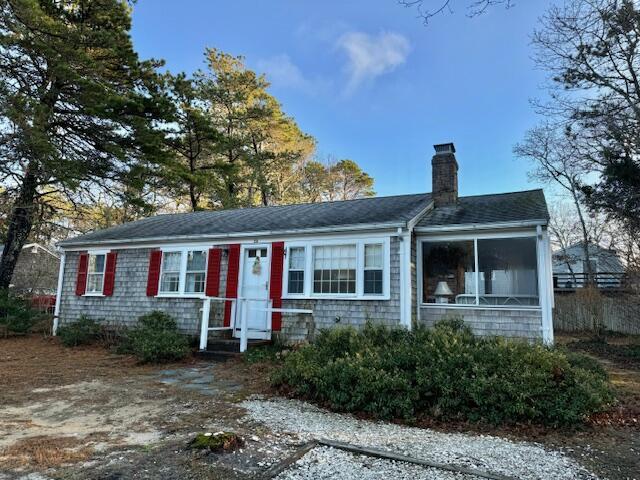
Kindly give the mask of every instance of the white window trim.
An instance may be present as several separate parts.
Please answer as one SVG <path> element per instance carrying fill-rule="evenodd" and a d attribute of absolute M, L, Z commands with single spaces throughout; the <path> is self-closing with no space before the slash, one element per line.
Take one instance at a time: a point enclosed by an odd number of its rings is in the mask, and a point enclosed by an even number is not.
<path fill-rule="evenodd" d="M 305 299 L 310 300 L 323 299 L 346 300 L 390 300 L 390 237 L 384 237 L 324 239 L 286 242 L 283 281 L 283 299 Z M 320 246 L 334 246 L 337 245 L 356 245 L 356 294 L 344 294 L 328 293 L 323 294 L 313 293 L 313 248 Z M 383 294 L 364 294 L 364 244 L 383 244 Z M 305 247 L 304 289 L 302 294 L 288 294 L 289 266 L 289 249 L 295 247 Z"/>
<path fill-rule="evenodd" d="M 99 249 L 101 250 L 89 250 L 86 252 L 88 256 L 87 259 L 87 272 L 85 282 L 85 292 L 82 296 L 89 297 L 105 297 L 104 292 L 104 283 L 106 274 L 106 270 L 107 256 L 112 250 Z M 102 284 L 100 292 L 88 292 L 87 290 L 89 275 L 90 275 L 89 270 L 90 256 L 103 255 L 105 256 L 104 269 L 102 275 Z"/>
<path fill-rule="evenodd" d="M 477 309 L 486 310 L 492 310 L 496 309 L 507 310 L 541 311 L 543 301 L 542 297 L 544 293 L 540 288 L 540 280 L 538 280 L 538 296 L 539 304 L 530 306 L 522 305 L 480 305 L 478 283 L 479 280 L 477 244 L 478 240 L 491 239 L 524 238 L 533 238 L 536 242 L 536 259 L 540 258 L 541 253 L 536 231 L 501 232 L 469 234 L 437 235 L 417 238 L 417 252 L 418 296 L 419 308 L 449 309 L 454 310 L 464 309 L 471 310 Z M 424 302 L 423 267 L 422 255 L 424 243 L 433 242 L 456 241 L 473 241 L 474 245 L 474 261 L 476 289 L 476 304 L 437 304 Z M 536 265 L 538 279 L 540 279 L 540 266 Z"/>
<path fill-rule="evenodd" d="M 283 294 L 282 298 L 305 298 L 306 287 L 306 283 L 308 275 L 308 264 L 307 259 L 309 255 L 309 248 L 305 245 L 287 245 L 285 248 L 285 257 L 284 261 L 285 265 L 283 278 L 284 284 Z M 299 293 L 293 293 L 289 294 L 289 271 L 303 271 L 303 292 Z M 290 269 L 290 250 L 293 248 L 302 248 L 304 252 L 304 258 L 305 264 L 302 269 Z"/>
<path fill-rule="evenodd" d="M 161 249 L 162 255 L 160 269 L 160 274 L 158 280 L 158 292 L 155 298 L 191 298 L 202 299 L 206 298 L 206 287 L 208 271 L 209 251 L 209 247 L 199 246 L 189 246 L 187 247 L 167 247 Z M 185 292 L 186 284 L 186 271 L 188 256 L 188 252 L 198 251 L 205 253 L 205 278 L 204 283 L 205 287 L 205 291 L 201 293 L 197 293 Z M 177 292 L 162 292 L 161 288 L 164 258 L 165 253 L 174 253 L 177 252 L 181 253 L 181 257 L 179 275 L 179 283 Z"/>
<path fill-rule="evenodd" d="M 363 295 L 379 296 L 384 294 L 384 283 L 385 261 L 385 246 L 383 242 L 364 242 L 362 248 L 362 260 L 363 280 Z M 364 273 L 368 270 L 374 270 L 372 271 L 382 270 L 383 278 L 383 292 L 380 294 L 368 294 L 364 293 Z M 382 246 L 383 251 L 382 260 L 382 264 L 381 268 L 373 267 L 366 267 L 366 260 L 365 256 L 366 252 L 366 246 L 368 245 L 376 246 L 378 245 Z"/>

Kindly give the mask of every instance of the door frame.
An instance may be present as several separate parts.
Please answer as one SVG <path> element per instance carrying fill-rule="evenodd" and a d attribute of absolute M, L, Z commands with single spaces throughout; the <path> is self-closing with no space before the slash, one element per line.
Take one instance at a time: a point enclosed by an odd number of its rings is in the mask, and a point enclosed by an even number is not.
<path fill-rule="evenodd" d="M 271 272 L 272 250 L 271 243 L 257 243 L 241 244 L 240 253 L 240 262 L 239 269 L 237 298 L 242 298 L 241 294 L 243 289 L 245 257 L 247 249 L 267 249 L 267 257 L 268 261 L 267 270 L 267 294 L 266 298 L 267 304 L 267 308 L 270 302 Z M 270 340 L 272 331 L 272 316 L 269 312 L 265 312 L 267 319 L 267 332 L 247 331 L 247 338 L 252 339 L 261 339 Z M 234 328 L 233 336 L 239 339 L 240 335 L 239 328 Z M 241 320 L 238 318 L 235 326 L 238 327 Z M 235 311 L 239 311 L 237 305 Z"/>

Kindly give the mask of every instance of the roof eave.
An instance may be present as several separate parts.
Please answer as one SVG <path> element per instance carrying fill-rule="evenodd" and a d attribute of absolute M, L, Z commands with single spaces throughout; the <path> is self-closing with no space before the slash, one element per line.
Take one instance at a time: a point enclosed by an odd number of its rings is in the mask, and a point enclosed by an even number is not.
<path fill-rule="evenodd" d="M 82 237 L 78 237 L 78 241 L 66 240 L 57 244 L 58 248 L 62 250 L 75 250 L 86 247 L 124 245 L 137 244 L 146 244 L 155 242 L 162 243 L 194 242 L 203 241 L 218 241 L 232 239 L 285 236 L 304 235 L 330 233 L 343 233 L 373 230 L 381 230 L 407 227 L 407 221 L 395 222 L 390 222 L 370 224 L 362 224 L 303 229 L 296 229 L 230 233 L 222 234 L 179 235 L 151 237 L 80 241 Z"/>
<path fill-rule="evenodd" d="M 490 230 L 503 229 L 526 228 L 540 226 L 544 226 L 548 224 L 548 219 L 534 219 L 532 220 L 506 222 L 475 223 L 465 224 L 451 224 L 425 227 L 417 226 L 415 228 L 416 233 L 437 233 L 448 232 Z"/>

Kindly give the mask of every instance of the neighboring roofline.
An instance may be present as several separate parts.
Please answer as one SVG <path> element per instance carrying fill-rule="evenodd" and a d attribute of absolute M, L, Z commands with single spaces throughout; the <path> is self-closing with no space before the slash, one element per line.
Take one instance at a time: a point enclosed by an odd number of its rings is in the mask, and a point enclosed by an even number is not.
<path fill-rule="evenodd" d="M 118 239 L 85 241 L 74 242 L 73 239 L 57 243 L 58 248 L 63 251 L 68 250 L 76 250 L 80 247 L 88 247 L 102 245 L 115 245 L 137 243 L 148 243 L 159 242 L 174 243 L 188 241 L 210 241 L 230 239 L 298 235 L 306 235 L 318 233 L 339 233 L 375 230 L 402 228 L 406 227 L 408 222 L 403 221 L 399 222 L 392 222 L 372 224 L 362 224 L 335 226 L 321 227 L 302 229 L 279 230 L 248 232 L 237 232 L 221 234 L 180 235 Z"/>
<path fill-rule="evenodd" d="M 435 233 L 461 231 L 491 230 L 496 229 L 518 228 L 535 227 L 541 225 L 543 226 L 548 224 L 548 219 L 536 219 L 533 220 L 505 222 L 483 223 L 459 224 L 449 224 L 426 227 L 416 227 L 415 229 L 416 233 Z"/>
<path fill-rule="evenodd" d="M 588 247 L 595 247 L 596 249 L 611 253 L 619 256 L 619 251 L 615 248 L 609 248 L 602 246 L 595 242 L 588 242 Z M 584 241 L 579 241 L 570 245 L 565 248 L 560 248 L 555 251 L 568 250 L 574 248 L 583 248 Z"/>
<path fill-rule="evenodd" d="M 35 247 L 47 253 L 57 259 L 59 259 L 59 255 L 55 252 L 53 252 L 47 248 L 37 243 L 33 242 L 34 243 L 29 243 L 24 245 L 21 250 L 25 250 L 26 249 Z M 0 258 L 2 255 L 2 250 L 0 247 Z"/>
<path fill-rule="evenodd" d="M 37 243 L 28 243 L 30 244 L 25 244 L 22 249 L 25 249 L 35 247 L 47 253 L 57 259 L 59 258 L 58 254 L 41 245 Z"/>

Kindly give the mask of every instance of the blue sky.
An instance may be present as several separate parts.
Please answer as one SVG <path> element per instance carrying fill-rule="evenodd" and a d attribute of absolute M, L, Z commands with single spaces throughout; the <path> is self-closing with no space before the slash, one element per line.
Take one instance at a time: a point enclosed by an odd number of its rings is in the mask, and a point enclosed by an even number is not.
<path fill-rule="evenodd" d="M 399 6 L 395 0 L 357 1 L 244 0 L 228 1 L 190 0 L 138 0 L 133 13 L 133 36 L 135 45 L 142 58 L 164 58 L 170 71 L 193 71 L 204 66 L 204 49 L 211 46 L 245 58 L 249 67 L 266 74 L 272 85 L 270 91 L 282 102 L 285 112 L 295 118 L 303 130 L 317 138 L 319 155 L 353 159 L 375 178 L 377 194 L 386 195 L 430 191 L 430 160 L 434 143 L 453 141 L 457 147 L 461 195 L 467 195 L 535 188 L 540 186 L 527 180 L 528 163 L 513 158 L 512 147 L 537 120 L 528 101 L 542 95 L 543 77 L 531 60 L 530 36 L 538 17 L 543 14 L 549 0 L 521 1 L 512 9 L 496 8 L 479 17 L 467 18 L 463 0 L 457 0 L 454 14 L 441 14 L 425 27 L 414 11 Z"/>

